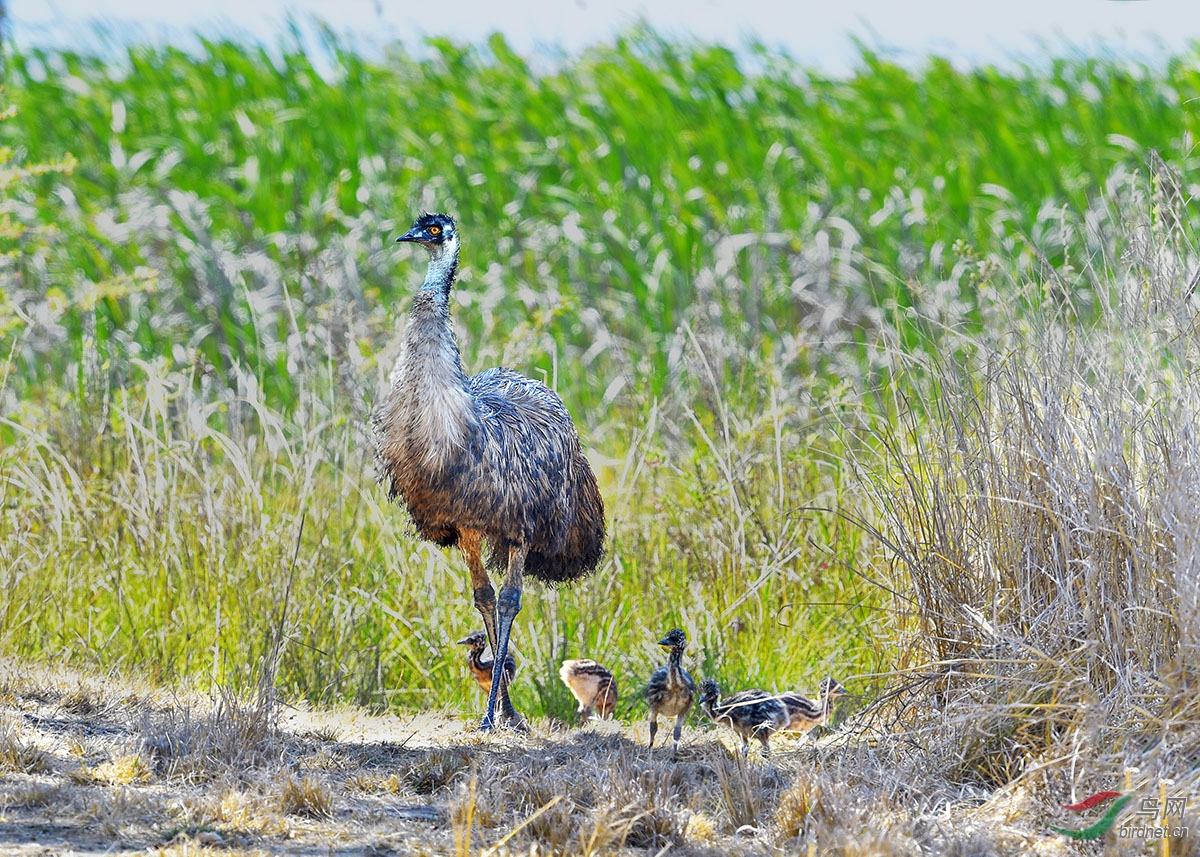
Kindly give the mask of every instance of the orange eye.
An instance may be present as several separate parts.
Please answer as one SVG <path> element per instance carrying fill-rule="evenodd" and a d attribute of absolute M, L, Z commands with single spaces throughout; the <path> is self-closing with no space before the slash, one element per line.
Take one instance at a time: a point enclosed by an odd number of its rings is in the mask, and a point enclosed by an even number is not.
<path fill-rule="evenodd" d="M 440 226 L 434 225 L 429 227 L 429 233 L 434 236 L 440 235 L 442 230 Z"/>

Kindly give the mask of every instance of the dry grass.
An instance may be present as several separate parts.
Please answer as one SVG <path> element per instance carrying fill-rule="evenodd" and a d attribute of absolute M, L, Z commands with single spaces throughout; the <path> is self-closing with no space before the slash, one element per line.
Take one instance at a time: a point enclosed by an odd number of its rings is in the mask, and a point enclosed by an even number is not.
<path fill-rule="evenodd" d="M 1043 269 L 1033 282 L 1003 284 L 982 307 L 988 333 L 949 338 L 948 358 L 931 356 L 921 365 L 913 396 L 895 400 L 893 420 L 876 423 L 876 439 L 887 465 L 864 480 L 881 515 L 878 533 L 885 545 L 899 633 L 898 671 L 855 726 L 863 736 L 877 730 L 928 752 L 937 765 L 921 773 L 925 796 L 931 776 L 979 792 L 983 809 L 1023 795 L 1019 813 L 1055 823 L 1056 806 L 1105 788 L 1157 797 L 1160 790 L 1194 802 L 1200 794 L 1200 775 L 1194 765 L 1200 727 L 1192 697 L 1200 677 L 1199 543 L 1194 535 L 1200 527 L 1200 404 L 1195 242 L 1167 214 L 1183 208 L 1176 178 L 1159 165 L 1152 205 L 1138 198 L 1126 210 L 1152 213 L 1128 225 L 1130 240 L 1119 261 L 1100 248 L 1085 271 Z M 1084 299 L 1097 299 L 1093 324 L 1079 324 Z M 788 805 L 803 806 L 804 793 L 789 798 Z M 899 775 L 902 759 L 888 763 Z"/>
<path fill-rule="evenodd" d="M 69 775 L 72 781 L 81 784 L 127 785 L 137 782 L 146 782 L 150 776 L 150 769 L 143 757 L 136 754 L 124 754 L 103 761 L 94 766 L 81 765 L 78 769 L 71 771 Z"/>
<path fill-rule="evenodd" d="M 0 771 L 30 774 L 46 772 L 51 762 L 49 754 L 23 737 L 19 728 L 8 721 L 0 721 Z"/>
<path fill-rule="evenodd" d="M 277 802 L 277 809 L 281 814 L 303 816 L 311 818 L 329 818 L 332 814 L 333 794 L 328 784 L 320 780 L 317 775 L 298 777 L 289 775 L 285 777 L 280 787 Z"/>
<path fill-rule="evenodd" d="M 687 728 L 678 760 L 648 748 L 629 727 L 572 731 L 538 720 L 529 736 L 479 736 L 473 718 L 398 718 L 355 711 L 292 712 L 276 717 L 272 729 L 247 730 L 248 714 L 224 700 L 141 696 L 114 677 L 92 685 L 96 711 L 73 714 L 60 704 L 79 677 L 30 670 L 4 704 L 4 717 L 31 723 L 21 740 L 45 754 L 41 772 L 9 771 L 0 780 L 0 850 L 19 850 L 52 838 L 65 850 L 104 850 L 114 853 L 324 854 L 403 853 L 436 855 L 577 854 L 781 854 L 817 848 L 819 853 L 1012 853 L 1042 838 L 1036 815 L 1001 829 L 972 819 L 980 810 L 979 796 L 939 780 L 920 785 L 920 800 L 905 792 L 898 778 L 921 768 L 934 771 L 929 753 L 910 751 L 906 760 L 840 734 L 819 742 L 782 737 L 771 763 L 745 762 L 717 731 Z M 167 735 L 173 753 L 147 762 L 148 732 Z M 82 757 L 63 737 L 86 735 Z M 330 721 L 345 721 L 336 733 L 351 739 L 329 736 Z M 230 751 L 229 735 L 243 736 L 237 753 Z M 885 820 L 889 831 L 863 838 Z"/>

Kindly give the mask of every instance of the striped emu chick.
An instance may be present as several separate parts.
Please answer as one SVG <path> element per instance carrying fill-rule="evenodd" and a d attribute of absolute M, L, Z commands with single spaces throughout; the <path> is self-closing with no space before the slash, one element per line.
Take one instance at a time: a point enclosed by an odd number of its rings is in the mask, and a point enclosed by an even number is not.
<path fill-rule="evenodd" d="M 819 699 L 815 702 L 802 694 L 791 692 L 782 694 L 778 697 L 788 710 L 788 722 L 783 731 L 806 733 L 814 727 L 825 724 L 831 716 L 834 702 L 837 698 L 847 695 L 846 688 L 830 676 L 821 681 Z"/>
<path fill-rule="evenodd" d="M 429 252 L 429 266 L 423 283 L 413 299 L 399 357 L 391 374 L 391 387 L 372 417 L 377 461 L 389 497 L 403 503 L 419 537 L 445 547 L 458 546 L 468 569 L 475 608 L 480 613 L 494 657 L 493 677 L 481 729 L 488 732 L 500 724 L 521 728 L 525 722 L 510 704 L 506 682 L 500 680 L 527 576 L 552 585 L 578 580 L 598 567 L 603 555 L 606 526 L 602 498 L 569 412 L 558 395 L 543 384 L 501 366 L 468 376 L 463 363 L 451 316 L 451 295 L 459 265 L 460 239 L 454 218 L 441 213 L 420 215 L 399 241 L 415 243 Z M 504 575 L 498 594 L 488 569 Z"/>
<path fill-rule="evenodd" d="M 494 662 L 492 658 L 484 659 L 483 654 L 488 642 L 486 632 L 478 629 L 462 639 L 458 640 L 456 644 L 468 647 L 467 664 L 475 680 L 486 695 L 490 694 L 494 669 Z M 501 681 L 506 685 L 510 684 L 515 674 L 516 666 L 514 658 L 510 655 L 505 658 Z"/>
<path fill-rule="evenodd" d="M 675 717 L 673 753 L 677 753 L 683 724 L 694 700 L 696 687 L 694 681 L 681 664 L 687 641 L 685 633 L 679 628 L 671 630 L 658 644 L 669 650 L 668 662 L 654 671 L 647 685 L 646 694 L 650 712 L 650 737 L 649 746 L 653 748 L 657 727 L 658 716 Z"/>
<path fill-rule="evenodd" d="M 592 659 L 570 659 L 564 661 L 560 669 L 560 676 L 579 703 L 577 713 L 581 723 L 587 723 L 595 711 L 601 719 L 611 719 L 617 702 L 618 693 L 617 684 L 611 672 Z"/>
<path fill-rule="evenodd" d="M 769 740 L 771 735 L 784 729 L 789 721 L 789 711 L 779 697 L 758 689 L 745 690 L 721 699 L 718 684 L 714 679 L 705 679 L 701 685 L 700 706 L 714 722 L 732 728 L 742 739 L 743 758 L 748 756 L 750 739 L 755 737 L 761 744 L 764 757 L 770 755 Z"/>

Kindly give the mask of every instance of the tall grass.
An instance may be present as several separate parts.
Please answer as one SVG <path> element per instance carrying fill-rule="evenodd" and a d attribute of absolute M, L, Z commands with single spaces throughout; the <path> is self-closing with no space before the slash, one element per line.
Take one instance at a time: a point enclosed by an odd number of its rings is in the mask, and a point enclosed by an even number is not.
<path fill-rule="evenodd" d="M 77 459 L 71 438 L 6 420 L 16 439 L 4 451 L 5 518 L 0 571 L 8 597 L 0 614 L 0 648 L 18 655 L 149 670 L 165 678 L 188 676 L 252 688 L 282 622 L 287 640 L 279 672 L 283 689 L 311 697 L 409 705 L 462 704 L 473 687 L 464 682 L 456 640 L 476 622 L 459 557 L 417 542 L 376 483 L 363 427 L 314 399 L 289 418 L 270 409 L 248 373 L 235 391 L 197 390 L 190 377 L 158 362 L 137 364 L 136 384 L 113 391 L 114 404 L 99 441 L 106 463 Z M 623 460 L 597 458 L 615 530 L 610 562 L 591 579 L 576 588 L 541 592 L 528 599 L 518 643 L 539 704 L 566 715 L 570 705 L 552 667 L 566 655 L 594 655 L 629 677 L 645 672 L 663 628 L 678 623 L 690 630 L 705 670 L 724 663 L 743 676 L 786 686 L 808 680 L 835 655 L 821 644 L 825 634 L 865 641 L 858 624 L 879 606 L 869 587 L 841 575 L 838 564 L 867 549 L 858 531 L 799 510 L 803 502 L 831 491 L 816 464 L 802 460 L 796 439 L 782 436 L 783 411 L 728 427 L 702 451 L 664 443 L 658 425 L 675 434 L 707 433 L 688 401 L 674 401 L 651 424 L 624 428 L 640 438 Z M 629 592 L 658 591 L 663 600 L 630 598 Z M 244 415 L 228 422 L 221 411 L 243 410 Z"/>
<path fill-rule="evenodd" d="M 1185 794 L 1199 787 L 1194 770 L 1179 760 L 1196 746 L 1195 655 L 1197 621 L 1195 529 L 1200 522 L 1197 374 L 1200 370 L 1195 282 L 1200 263 L 1179 177 L 1159 163 L 1151 163 L 1152 181 L 1130 182 L 1121 196 L 1125 239 L 1098 252 L 1084 271 L 1047 267 L 1037 279 L 996 283 L 995 300 L 980 311 L 991 320 L 981 331 L 951 331 L 953 359 L 929 358 L 876 436 L 882 457 L 863 463 L 891 558 L 887 575 L 900 589 L 896 613 L 909 616 L 896 660 L 917 690 L 880 707 L 924 743 L 940 746 L 948 775 L 989 787 L 1042 782 L 1058 792 L 1074 787 L 1062 764 L 1121 789 L 1152 787 L 1165 778 L 1184 783 Z M 1088 299 L 1096 324 L 1079 325 L 1076 301 Z"/>
<path fill-rule="evenodd" d="M 600 415 L 614 402 L 617 377 L 663 391 L 675 330 L 702 315 L 736 332 L 750 351 L 827 318 L 912 304 L 919 283 L 946 274 L 956 241 L 983 253 L 1006 248 L 1015 263 L 1079 261 L 1080 240 L 1054 225 L 1054 211 L 1087 209 L 1099 186 L 1117 166 L 1135 167 L 1154 149 L 1186 173 L 1194 159 L 1196 72 L 1186 56 L 1154 68 L 1101 59 L 1050 60 L 1009 75 L 991 68 L 962 72 L 939 60 L 910 72 L 867 52 L 849 79 L 830 79 L 762 51 L 750 61 L 706 45 L 675 45 L 643 30 L 536 74 L 497 37 L 485 47 L 434 41 L 422 60 L 398 49 L 373 62 L 330 34 L 323 47 L 333 70 L 324 77 L 294 44 L 272 50 L 208 41 L 197 54 L 133 46 L 121 64 L 75 53 L 16 52 L 8 69 L 10 96 L 21 110 L 8 140 L 49 160 L 72 154 L 82 165 L 69 185 L 46 182 L 22 203 L 61 231 L 57 254 L 18 284 L 18 298 L 72 333 L 64 351 L 52 337 L 28 336 L 18 351 L 23 378 L 55 377 L 87 334 L 123 380 L 121 355 L 131 346 L 185 365 L 200 358 L 221 373 L 233 362 L 252 368 L 273 404 L 288 408 L 295 394 L 284 342 L 353 308 L 360 324 L 345 331 L 372 358 L 407 289 L 386 239 L 420 207 L 447 208 L 460 217 L 466 236 L 466 285 L 501 286 L 502 301 L 463 307 L 471 350 L 486 340 L 492 318 L 511 328 L 542 319 L 539 360 L 547 372 L 554 357 L 586 374 L 564 391 L 569 404 Z M 737 276 L 745 290 L 702 280 L 704 269 Z M 636 349 L 607 349 L 609 343 L 636 343 Z M 66 299 L 46 299 L 52 284 Z"/>

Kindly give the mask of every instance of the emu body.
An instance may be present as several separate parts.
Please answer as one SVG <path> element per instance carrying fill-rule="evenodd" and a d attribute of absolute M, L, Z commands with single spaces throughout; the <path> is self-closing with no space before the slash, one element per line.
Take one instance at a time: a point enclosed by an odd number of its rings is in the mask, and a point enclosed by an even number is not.
<path fill-rule="evenodd" d="M 444 546 L 459 546 L 469 569 L 474 603 L 481 615 L 494 656 L 493 678 L 481 729 L 494 728 L 497 699 L 507 689 L 499 673 L 507 660 L 512 624 L 520 609 L 524 574 L 552 584 L 574 580 L 593 570 L 602 558 L 605 527 L 603 502 L 572 420 L 559 396 L 542 384 L 506 368 L 493 368 L 471 377 L 466 374 L 450 317 L 449 298 L 459 263 L 459 239 L 453 219 L 443 214 L 422 214 L 398 241 L 419 243 L 430 252 L 430 263 L 423 285 L 413 301 L 399 358 L 391 375 L 391 389 L 374 416 L 377 460 L 390 497 L 404 504 L 420 537 Z M 498 597 L 486 569 L 504 569 L 505 575 Z M 505 702 L 505 720 L 518 726 L 520 716 Z"/>
<path fill-rule="evenodd" d="M 695 698 L 696 683 L 681 664 L 686 645 L 686 636 L 680 628 L 671 630 L 658 644 L 670 651 L 667 664 L 661 666 L 654 671 L 647 685 L 646 694 L 650 712 L 649 730 L 650 734 L 649 746 L 653 747 L 658 726 L 657 722 L 659 715 L 675 718 L 673 734 L 673 752 L 677 754 L 682 726 Z"/>
<path fill-rule="evenodd" d="M 781 698 L 758 689 L 750 689 L 733 694 L 723 699 L 719 699 L 719 686 L 715 680 L 705 679 L 701 684 L 700 706 L 714 722 L 731 727 L 742 739 L 743 758 L 748 755 L 750 738 L 757 739 L 761 744 L 764 757 L 770 754 L 769 740 L 771 735 L 786 728 L 789 722 L 789 711 Z"/>
<path fill-rule="evenodd" d="M 617 684 L 611 672 L 596 661 L 589 659 L 572 659 L 563 661 L 560 671 L 560 676 L 578 702 L 577 714 L 582 724 L 588 722 L 595 711 L 601 719 L 611 719 L 617 702 L 618 693 Z"/>
<path fill-rule="evenodd" d="M 485 631 L 474 631 L 456 643 L 468 647 L 467 664 L 473 677 L 484 693 L 490 695 L 494 666 L 494 659 L 484 659 L 483 654 L 488 642 Z M 502 676 L 505 687 L 510 685 L 515 674 L 516 668 L 515 660 L 510 654 L 504 662 Z M 508 696 L 502 691 L 500 700 L 502 705 Z"/>
<path fill-rule="evenodd" d="M 834 702 L 837 698 L 847 695 L 846 688 L 830 676 L 821 681 L 819 691 L 819 699 L 815 702 L 802 694 L 790 692 L 779 695 L 779 699 L 786 707 L 788 714 L 788 722 L 783 731 L 806 733 L 817 726 L 825 724 L 831 716 Z"/>

